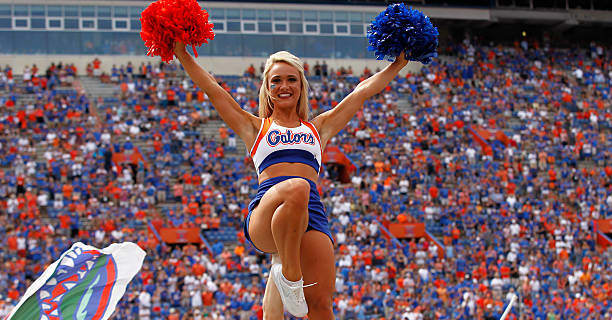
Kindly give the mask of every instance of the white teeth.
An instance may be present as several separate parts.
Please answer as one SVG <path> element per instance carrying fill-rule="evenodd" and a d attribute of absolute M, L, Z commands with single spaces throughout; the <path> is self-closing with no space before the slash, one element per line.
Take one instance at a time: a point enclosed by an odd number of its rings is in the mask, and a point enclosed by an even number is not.
<path fill-rule="evenodd" d="M 50 315 L 55 316 L 59 316 L 58 309 L 53 310 L 50 314 Z"/>
<path fill-rule="evenodd" d="M 91 270 L 92 266 L 93 268 L 94 262 L 89 260 L 87 261 L 86 262 L 88 271 L 89 270 Z"/>
<path fill-rule="evenodd" d="M 73 259 L 72 259 L 68 257 L 64 257 L 64 259 L 62 259 L 61 265 L 69 266 L 70 267 L 74 267 L 74 263 Z"/>
<path fill-rule="evenodd" d="M 76 284 L 76 282 L 66 282 L 65 284 L 64 282 L 64 287 L 69 290 L 75 286 Z"/>
<path fill-rule="evenodd" d="M 47 291 L 41 291 L 39 295 L 39 296 L 41 300 L 46 298 L 50 296 L 50 293 Z"/>
<path fill-rule="evenodd" d="M 51 305 L 43 303 L 42 305 L 42 309 L 45 310 L 47 310 L 51 308 Z"/>
<path fill-rule="evenodd" d="M 42 314 L 40 320 L 48 320 L 48 317 L 47 316 L 43 314 L 43 316 Z"/>
<path fill-rule="evenodd" d="M 75 251 L 77 254 L 81 254 L 82 253 L 82 249 L 80 248 L 76 248 Z"/>
<path fill-rule="evenodd" d="M 58 269 L 58 273 L 57 273 L 58 275 L 68 273 L 67 270 L 62 269 Z"/>
<path fill-rule="evenodd" d="M 279 94 L 279 97 L 284 98 L 289 97 L 292 95 L 290 94 Z"/>
<path fill-rule="evenodd" d="M 77 258 L 77 254 L 73 251 L 72 251 L 67 254 L 67 255 L 73 258 Z"/>
<path fill-rule="evenodd" d="M 52 278 L 48 280 L 47 285 L 53 286 L 57 284 L 57 280 L 56 278 Z"/>
<path fill-rule="evenodd" d="M 82 279 L 83 277 L 86 273 L 86 271 L 78 271 L 79 279 Z"/>
<path fill-rule="evenodd" d="M 50 301 L 54 302 L 58 302 L 62 299 L 64 294 L 62 294 L 60 295 Z"/>

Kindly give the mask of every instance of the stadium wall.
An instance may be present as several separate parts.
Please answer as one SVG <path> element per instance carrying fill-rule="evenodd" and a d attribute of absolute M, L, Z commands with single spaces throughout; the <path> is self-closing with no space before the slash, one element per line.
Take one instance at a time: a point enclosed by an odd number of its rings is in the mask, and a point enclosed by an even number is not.
<path fill-rule="evenodd" d="M 213 73 L 240 75 L 252 64 L 258 69 L 269 54 L 281 50 L 287 50 L 301 57 L 311 65 L 325 61 L 330 68 L 351 66 L 356 73 L 367 67 L 373 70 L 386 66 L 388 62 L 376 61 L 372 53 L 367 51 L 366 32 L 370 22 L 385 6 L 346 5 L 340 4 L 283 4 L 229 1 L 201 1 L 201 5 L 210 12 L 210 21 L 215 23 L 216 39 L 198 49 L 201 64 Z M 52 62 L 74 63 L 81 74 L 85 73 L 87 64 L 97 57 L 102 61 L 103 71 L 109 72 L 113 65 L 124 65 L 130 61 L 136 66 L 142 63 L 159 63 L 159 58 L 146 57 L 146 50 L 140 37 L 140 13 L 151 1 L 55 0 L 0 0 L 0 65 L 12 65 L 15 74 L 21 74 L 25 66 L 35 64 L 44 71 Z M 471 25 L 482 28 L 498 23 L 530 22 L 563 29 L 582 23 L 611 23 L 612 19 L 610 12 L 593 10 L 534 10 L 485 7 L 420 6 L 409 3 L 438 22 L 441 42 L 452 34 L 459 36 L 464 28 Z M 422 66 L 416 63 L 404 70 L 416 70 Z"/>

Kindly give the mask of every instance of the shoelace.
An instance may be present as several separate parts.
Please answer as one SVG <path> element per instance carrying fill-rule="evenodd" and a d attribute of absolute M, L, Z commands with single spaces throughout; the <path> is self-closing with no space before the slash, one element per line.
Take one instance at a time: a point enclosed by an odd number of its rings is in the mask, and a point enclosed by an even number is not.
<path fill-rule="evenodd" d="M 314 282 L 314 283 L 306 285 L 298 286 L 293 286 L 287 285 L 287 287 L 294 289 L 301 288 L 299 287 L 303 288 L 310 287 L 315 285 L 319 283 L 318 282 Z"/>
<path fill-rule="evenodd" d="M 289 290 L 291 295 L 293 295 L 296 301 L 297 300 L 302 301 L 306 302 L 305 301 L 298 293 L 298 291 L 294 290 Z M 319 283 L 315 282 L 314 283 L 306 285 L 298 286 L 291 286 L 287 285 L 290 289 L 294 289 L 310 287 L 315 285 Z"/>

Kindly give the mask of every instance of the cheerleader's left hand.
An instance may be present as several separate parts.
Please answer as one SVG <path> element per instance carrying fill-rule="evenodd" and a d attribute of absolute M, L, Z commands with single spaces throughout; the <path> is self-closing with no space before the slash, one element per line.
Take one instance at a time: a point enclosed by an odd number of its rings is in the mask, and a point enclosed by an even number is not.
<path fill-rule="evenodd" d="M 405 57 L 405 51 L 402 51 L 395 59 L 394 64 L 400 64 L 398 65 L 402 68 L 407 65 L 408 61 Z"/>

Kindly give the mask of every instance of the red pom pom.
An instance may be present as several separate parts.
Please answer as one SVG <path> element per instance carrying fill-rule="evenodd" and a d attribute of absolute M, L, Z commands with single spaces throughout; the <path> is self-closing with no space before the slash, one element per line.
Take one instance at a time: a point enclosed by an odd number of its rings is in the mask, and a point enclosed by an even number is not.
<path fill-rule="evenodd" d="M 195 47 L 206 43 L 210 40 L 214 39 L 214 34 L 212 30 L 214 25 L 208 22 L 208 13 L 200 7 L 196 0 L 158 0 L 147 7 L 142 13 L 140 21 L 142 26 L 140 35 L 148 49 L 147 55 L 152 56 L 160 56 L 164 62 L 168 62 L 172 60 L 174 56 L 173 47 L 177 40 L 193 47 L 196 58 L 197 54 Z"/>

